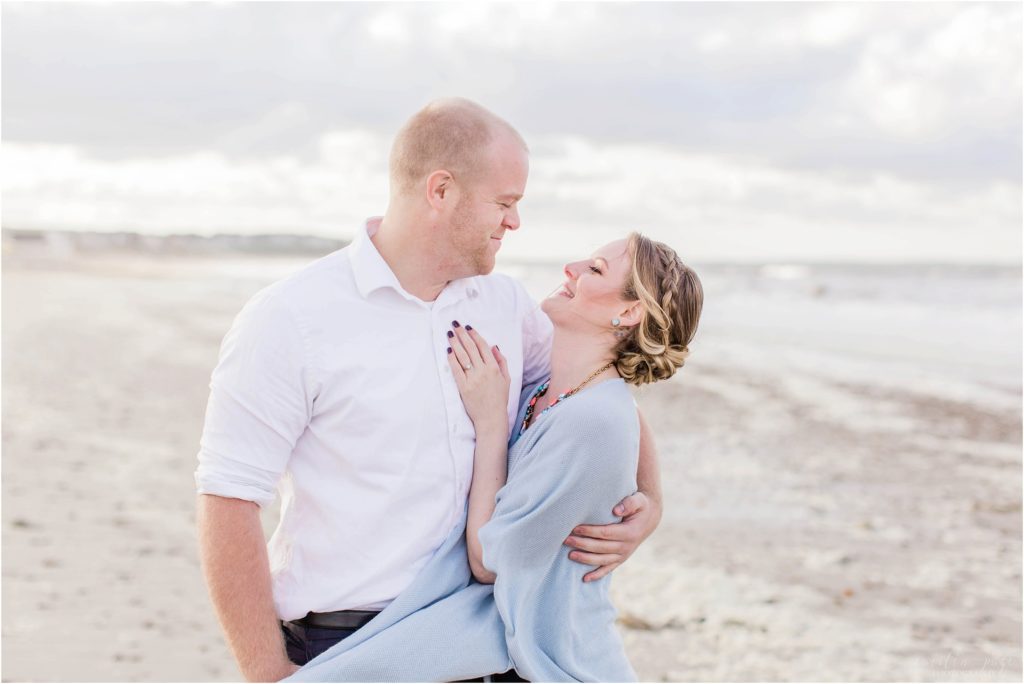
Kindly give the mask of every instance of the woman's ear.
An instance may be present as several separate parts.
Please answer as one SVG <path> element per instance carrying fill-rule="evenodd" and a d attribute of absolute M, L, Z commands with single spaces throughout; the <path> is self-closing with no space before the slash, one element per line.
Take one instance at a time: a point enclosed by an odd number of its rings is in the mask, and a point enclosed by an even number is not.
<path fill-rule="evenodd" d="M 633 303 L 619 314 L 620 327 L 632 327 L 638 325 L 643 318 L 644 310 L 642 303 L 638 300 Z"/>
<path fill-rule="evenodd" d="M 427 200 L 433 209 L 438 211 L 442 211 L 446 204 L 450 204 L 451 196 L 454 186 L 454 181 L 452 175 L 445 170 L 436 170 L 427 177 Z"/>

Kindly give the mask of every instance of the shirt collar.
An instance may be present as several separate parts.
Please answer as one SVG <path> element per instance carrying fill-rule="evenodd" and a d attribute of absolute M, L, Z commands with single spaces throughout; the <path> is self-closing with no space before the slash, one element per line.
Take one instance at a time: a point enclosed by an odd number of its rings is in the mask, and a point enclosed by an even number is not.
<path fill-rule="evenodd" d="M 465 298 L 474 299 L 479 295 L 479 287 L 474 276 L 450 281 L 434 302 L 425 302 L 404 290 L 397 278 L 370 238 L 379 227 L 383 217 L 370 217 L 358 232 L 351 244 L 350 259 L 357 288 L 364 299 L 378 289 L 391 288 L 408 300 L 428 306 L 441 301 L 451 303 Z"/>

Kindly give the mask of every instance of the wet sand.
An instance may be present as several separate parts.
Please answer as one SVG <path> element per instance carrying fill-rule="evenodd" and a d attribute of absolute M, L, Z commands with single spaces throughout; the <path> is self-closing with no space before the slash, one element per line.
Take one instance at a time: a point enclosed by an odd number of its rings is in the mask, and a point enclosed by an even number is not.
<path fill-rule="evenodd" d="M 974 343 L 950 342 L 954 351 L 909 339 L 892 347 L 856 334 L 919 328 L 906 309 L 882 304 L 860 313 L 857 302 L 798 292 L 789 298 L 722 286 L 713 273 L 704 280 L 710 304 L 690 362 L 675 380 L 638 391 L 638 400 L 657 436 L 666 502 L 663 524 L 617 573 L 612 586 L 628 651 L 643 681 L 825 680 L 1019 681 L 1021 676 L 1021 393 L 1019 317 L 971 318 Z M 7 681 L 228 681 L 241 679 L 218 628 L 201 576 L 196 548 L 193 471 L 209 381 L 220 340 L 242 304 L 256 290 L 302 261 L 250 258 L 224 259 L 107 254 L 52 257 L 6 248 L 3 263 L 3 679 Z M 860 325 L 880 308 L 892 320 L 886 325 Z M 271 508 L 264 519 L 269 534 L 277 511 Z M 793 311 L 813 314 L 794 325 Z M 836 329 L 848 321 L 852 334 Z"/>

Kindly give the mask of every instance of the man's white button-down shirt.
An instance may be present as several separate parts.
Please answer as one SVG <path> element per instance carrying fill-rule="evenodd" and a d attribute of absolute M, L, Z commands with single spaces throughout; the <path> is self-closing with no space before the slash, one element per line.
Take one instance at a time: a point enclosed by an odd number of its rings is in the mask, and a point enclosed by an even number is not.
<path fill-rule="evenodd" d="M 507 276 L 494 274 L 451 281 L 434 302 L 425 302 L 406 292 L 369 238 L 380 224 L 373 218 L 350 244 L 257 293 L 240 312 L 222 343 L 218 365 L 214 370 L 195 480 L 199 493 L 250 500 L 264 507 L 281 493 L 281 519 L 268 545 L 275 605 L 280 619 L 293 620 L 312 612 L 383 608 L 410 583 L 461 516 L 471 483 L 475 438 L 447 360 L 448 332 L 453 320 L 472 325 L 491 345 L 497 344 L 507 359 L 511 382 L 508 410 L 510 430 L 517 413 L 520 389 L 548 375 L 552 325 L 521 285 Z"/>

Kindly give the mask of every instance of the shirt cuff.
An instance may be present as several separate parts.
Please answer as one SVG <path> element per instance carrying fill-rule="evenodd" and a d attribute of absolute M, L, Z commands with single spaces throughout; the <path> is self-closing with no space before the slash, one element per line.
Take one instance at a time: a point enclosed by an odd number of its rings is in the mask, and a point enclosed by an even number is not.
<path fill-rule="evenodd" d="M 250 465 L 214 457 L 205 452 L 200 452 L 200 464 L 194 474 L 197 493 L 252 501 L 262 508 L 273 503 L 277 493 L 276 489 L 277 474 L 268 472 Z M 228 463 L 230 470 L 223 468 Z"/>

